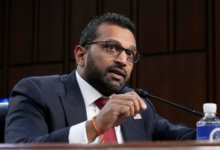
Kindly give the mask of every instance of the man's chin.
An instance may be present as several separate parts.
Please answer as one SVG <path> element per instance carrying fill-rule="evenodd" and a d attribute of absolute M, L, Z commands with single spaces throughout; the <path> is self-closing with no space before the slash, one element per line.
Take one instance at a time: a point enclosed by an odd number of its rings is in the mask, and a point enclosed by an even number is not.
<path fill-rule="evenodd" d="M 123 88 L 124 86 L 124 82 L 121 82 L 119 81 L 114 80 L 112 81 L 109 83 L 108 82 L 108 87 L 116 92 L 117 92 Z"/>

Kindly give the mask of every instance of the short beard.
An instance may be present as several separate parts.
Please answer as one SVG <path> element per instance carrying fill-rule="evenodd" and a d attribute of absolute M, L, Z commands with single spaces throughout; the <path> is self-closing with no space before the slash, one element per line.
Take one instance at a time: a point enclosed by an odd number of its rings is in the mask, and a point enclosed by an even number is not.
<path fill-rule="evenodd" d="M 108 66 L 104 72 L 101 71 L 97 66 L 95 62 L 92 58 L 89 50 L 88 49 L 87 65 L 85 68 L 86 81 L 103 95 L 108 97 L 109 96 L 115 93 L 118 93 L 126 84 L 129 79 L 127 79 L 127 73 L 124 67 L 123 67 L 119 64 L 111 65 L 113 66 Z M 114 68 L 117 68 L 124 71 L 125 75 L 124 77 L 124 81 L 119 83 L 119 85 L 115 85 L 111 84 L 112 79 L 108 78 L 106 78 L 107 73 L 110 72 L 108 71 Z"/>

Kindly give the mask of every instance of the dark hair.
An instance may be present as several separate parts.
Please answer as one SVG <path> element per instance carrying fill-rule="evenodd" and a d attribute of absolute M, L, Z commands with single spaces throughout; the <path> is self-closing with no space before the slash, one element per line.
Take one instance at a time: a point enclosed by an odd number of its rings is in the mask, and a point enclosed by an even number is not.
<path fill-rule="evenodd" d="M 106 23 L 112 25 L 117 25 L 123 28 L 129 29 L 133 34 L 135 37 L 135 30 L 136 32 L 135 26 L 132 21 L 128 18 L 122 15 L 114 13 L 106 13 L 101 16 L 97 17 L 90 22 L 89 23 L 83 31 L 82 31 L 80 39 L 79 45 L 84 46 L 84 45 L 86 42 L 90 42 L 97 38 L 98 37 L 97 32 L 98 27 L 103 23 Z"/>

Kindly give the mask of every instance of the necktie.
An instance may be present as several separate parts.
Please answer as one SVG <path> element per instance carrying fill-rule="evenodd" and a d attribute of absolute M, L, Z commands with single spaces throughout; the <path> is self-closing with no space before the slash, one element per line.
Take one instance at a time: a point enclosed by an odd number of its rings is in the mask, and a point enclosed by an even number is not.
<path fill-rule="evenodd" d="M 111 129 L 107 131 L 104 133 L 104 138 L 103 136 L 104 140 L 104 143 L 117 143 L 117 139 L 116 135 L 115 130 L 116 129 L 112 128 Z M 99 99 L 94 102 L 97 106 L 101 110 L 108 101 L 108 99 Z"/>

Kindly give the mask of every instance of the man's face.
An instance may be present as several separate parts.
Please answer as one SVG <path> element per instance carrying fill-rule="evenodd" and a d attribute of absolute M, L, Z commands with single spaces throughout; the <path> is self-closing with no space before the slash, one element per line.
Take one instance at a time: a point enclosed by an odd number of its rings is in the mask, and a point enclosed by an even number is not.
<path fill-rule="evenodd" d="M 131 72 L 133 67 L 133 63 L 127 61 L 127 56 L 124 50 L 119 56 L 113 56 L 106 52 L 106 45 L 104 44 L 97 43 L 91 45 L 88 51 L 87 56 L 86 62 L 84 70 L 85 76 L 85 80 L 96 89 L 101 93 L 106 96 L 108 96 L 112 94 L 117 92 L 122 89 L 130 77 Z M 97 32 L 98 37 L 93 41 L 116 41 L 121 44 L 121 46 L 127 49 L 136 49 L 136 42 L 135 38 L 130 30 L 120 27 L 116 25 L 101 24 L 98 28 Z"/>

